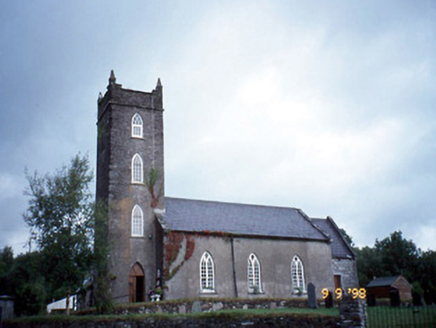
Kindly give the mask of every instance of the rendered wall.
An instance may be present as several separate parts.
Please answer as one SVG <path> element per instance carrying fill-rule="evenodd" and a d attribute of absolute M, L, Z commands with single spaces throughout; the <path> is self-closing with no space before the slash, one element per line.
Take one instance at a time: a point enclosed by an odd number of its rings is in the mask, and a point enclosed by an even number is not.
<path fill-rule="evenodd" d="M 202 296 L 209 297 L 240 297 L 244 298 L 269 297 L 298 297 L 292 292 L 291 275 L 291 260 L 294 255 L 298 255 L 304 265 L 305 284 L 312 283 L 316 286 L 317 297 L 321 297 L 321 288 L 328 288 L 332 290 L 334 284 L 331 268 L 332 258 L 329 244 L 318 242 L 246 238 L 238 237 L 233 240 L 234 263 L 232 260 L 232 239 L 227 236 L 200 236 L 185 234 L 176 258 L 171 264 L 170 269 L 165 271 L 170 278 L 165 280 L 165 299 L 190 298 Z M 207 251 L 213 256 L 215 270 L 215 293 L 202 293 L 200 286 L 200 262 L 202 255 Z M 251 253 L 255 254 L 260 262 L 262 284 L 261 293 L 257 294 L 250 293 L 248 289 L 247 266 L 248 257 Z M 194 239 L 195 243 L 194 251 L 188 260 L 184 260 L 186 252 L 187 236 Z M 165 235 L 165 243 L 168 244 L 168 235 Z"/>

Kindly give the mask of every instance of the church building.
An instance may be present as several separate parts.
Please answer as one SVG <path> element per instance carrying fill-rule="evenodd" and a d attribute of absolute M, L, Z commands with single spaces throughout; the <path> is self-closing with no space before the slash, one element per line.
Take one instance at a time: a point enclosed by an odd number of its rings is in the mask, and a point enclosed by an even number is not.
<path fill-rule="evenodd" d="M 167 197 L 164 188 L 164 172 L 163 89 L 159 78 L 154 90 L 147 92 L 125 89 L 118 83 L 112 70 L 106 93 L 98 98 L 97 200 L 104 202 L 108 209 L 107 235 L 109 243 L 109 267 L 112 297 L 117 302 L 137 302 L 146 301 L 148 291 L 157 287 L 162 291 L 164 299 L 204 297 L 248 298 L 259 297 L 307 297 L 307 284 L 312 283 L 316 287 L 317 296 L 321 297 L 321 289 L 326 288 L 332 291 L 339 286 L 344 289 L 358 287 L 355 255 L 332 219 L 311 219 L 299 208 L 243 204 Z"/>

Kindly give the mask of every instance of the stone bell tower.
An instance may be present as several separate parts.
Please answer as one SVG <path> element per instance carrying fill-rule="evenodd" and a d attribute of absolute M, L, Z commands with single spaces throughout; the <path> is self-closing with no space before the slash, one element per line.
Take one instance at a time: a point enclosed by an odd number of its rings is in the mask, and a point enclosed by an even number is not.
<path fill-rule="evenodd" d="M 105 95 L 99 95 L 98 103 L 97 181 L 96 199 L 107 205 L 108 212 L 107 233 L 109 245 L 109 271 L 112 282 L 111 289 L 114 302 L 132 302 L 145 301 L 146 290 L 156 282 L 156 252 L 155 211 L 164 208 L 164 170 L 163 147 L 163 117 L 162 86 L 159 78 L 155 89 L 150 92 L 146 92 L 126 89 L 116 82 L 115 74 L 112 70 Z"/>

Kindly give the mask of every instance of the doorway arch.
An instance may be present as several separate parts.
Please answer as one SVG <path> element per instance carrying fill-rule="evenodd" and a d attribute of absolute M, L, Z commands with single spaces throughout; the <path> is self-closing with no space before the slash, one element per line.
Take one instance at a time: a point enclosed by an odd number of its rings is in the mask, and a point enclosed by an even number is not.
<path fill-rule="evenodd" d="M 141 265 L 137 261 L 133 266 L 130 271 L 129 278 L 129 302 L 145 302 L 145 279 L 144 272 Z"/>

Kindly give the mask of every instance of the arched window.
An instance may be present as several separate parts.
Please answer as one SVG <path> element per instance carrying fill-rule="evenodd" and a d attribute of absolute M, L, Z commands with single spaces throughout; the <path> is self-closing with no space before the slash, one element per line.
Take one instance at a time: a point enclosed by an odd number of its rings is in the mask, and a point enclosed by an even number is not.
<path fill-rule="evenodd" d="M 248 273 L 248 287 L 250 292 L 261 292 L 261 281 L 260 264 L 255 254 L 251 253 L 248 259 L 247 275 Z"/>
<path fill-rule="evenodd" d="M 132 118 L 132 137 L 137 137 L 142 138 L 143 136 L 143 123 L 142 119 L 140 115 L 136 113 Z"/>
<path fill-rule="evenodd" d="M 291 265 L 292 291 L 297 293 L 301 292 L 305 292 L 306 287 L 305 289 L 304 271 L 303 264 L 299 257 L 295 255 L 292 260 Z"/>
<path fill-rule="evenodd" d="M 138 155 L 140 154 L 135 154 L 133 158 L 132 159 L 132 183 L 142 183 L 143 181 L 143 165 L 142 158 Z"/>
<path fill-rule="evenodd" d="M 201 292 L 214 292 L 214 263 L 211 255 L 207 252 L 205 252 L 202 257 L 200 263 L 200 284 Z"/>
<path fill-rule="evenodd" d="M 143 212 L 139 205 L 135 205 L 132 211 L 132 221 L 131 219 L 132 225 L 132 236 L 141 237 L 144 235 Z"/>

